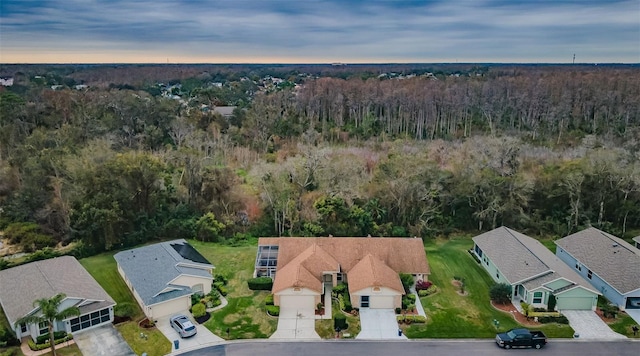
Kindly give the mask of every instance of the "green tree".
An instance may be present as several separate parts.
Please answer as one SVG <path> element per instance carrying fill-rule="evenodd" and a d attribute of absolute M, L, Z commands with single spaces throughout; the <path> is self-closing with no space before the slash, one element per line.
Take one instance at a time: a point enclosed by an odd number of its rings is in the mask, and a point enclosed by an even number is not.
<path fill-rule="evenodd" d="M 76 316 L 80 315 L 80 310 L 76 307 L 70 307 L 60 310 L 61 303 L 66 298 L 65 294 L 61 293 L 49 299 L 45 298 L 35 300 L 33 306 L 40 310 L 37 314 L 28 315 L 17 320 L 15 324 L 29 324 L 46 322 L 48 325 L 50 346 L 52 347 L 52 352 L 54 356 L 56 355 L 56 352 L 54 342 L 54 332 L 53 327 L 55 322 L 59 320 L 63 320 L 72 316 Z"/>
<path fill-rule="evenodd" d="M 491 300 L 497 303 L 504 304 L 508 303 L 511 299 L 512 288 L 509 284 L 503 283 L 499 283 L 501 284 L 496 284 L 492 286 L 489 292 Z"/>
<path fill-rule="evenodd" d="M 196 228 L 197 238 L 204 242 L 205 241 L 211 241 L 216 242 L 220 240 L 221 238 L 220 232 L 225 228 L 224 224 L 218 221 L 213 213 L 209 212 L 204 215 L 198 220 L 196 224 Z"/>

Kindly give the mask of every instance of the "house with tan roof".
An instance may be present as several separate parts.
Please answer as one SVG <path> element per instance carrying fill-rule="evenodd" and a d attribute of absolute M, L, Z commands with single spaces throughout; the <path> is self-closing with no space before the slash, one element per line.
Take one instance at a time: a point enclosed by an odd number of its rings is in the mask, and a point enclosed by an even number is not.
<path fill-rule="evenodd" d="M 339 283 L 347 283 L 353 308 L 395 308 L 401 306 L 401 300 L 404 290 L 398 273 L 412 274 L 416 280 L 428 280 L 429 268 L 422 240 L 417 238 L 332 237 L 281 237 L 279 238 L 259 238 L 255 267 L 255 276 L 268 276 L 274 279 L 272 290 L 275 305 L 284 305 L 301 308 L 313 309 L 323 301 L 323 296 Z"/>
<path fill-rule="evenodd" d="M 592 286 L 598 290 L 611 302 L 615 304 L 622 310 L 640 310 L 640 251 L 622 239 L 595 228 L 591 227 L 563 238 L 556 241 L 556 255 L 571 268 L 586 279 Z"/>
<path fill-rule="evenodd" d="M 0 271 L 0 304 L 18 339 L 28 336 L 35 341 L 37 337 L 48 333 L 48 323 L 32 324 L 16 324 L 17 320 L 23 317 L 40 313 L 40 309 L 33 304 L 35 300 L 45 298 L 49 299 L 61 293 L 65 294 L 66 298 L 61 301 L 60 310 L 72 307 L 79 307 L 80 315 L 57 321 L 53 331 L 65 331 L 69 333 L 77 333 L 103 325 L 111 323 L 114 317 L 113 308 L 117 304 L 73 256 L 64 256 L 50 259 L 33 262 Z"/>
<path fill-rule="evenodd" d="M 522 301 L 535 307 L 559 310 L 595 310 L 599 292 L 537 240 L 506 227 L 500 227 L 472 238 L 474 242 L 473 252 L 482 266 L 489 274 L 495 282 L 509 284 L 512 288 L 512 302 L 517 305 Z"/>

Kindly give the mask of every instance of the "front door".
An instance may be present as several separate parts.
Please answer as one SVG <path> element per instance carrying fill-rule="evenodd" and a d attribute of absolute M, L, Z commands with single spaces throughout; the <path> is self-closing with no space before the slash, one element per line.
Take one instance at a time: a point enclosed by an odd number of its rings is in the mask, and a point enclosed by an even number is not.
<path fill-rule="evenodd" d="M 361 308 L 368 308 L 369 306 L 369 301 L 370 297 L 368 296 L 361 296 L 360 305 Z"/>

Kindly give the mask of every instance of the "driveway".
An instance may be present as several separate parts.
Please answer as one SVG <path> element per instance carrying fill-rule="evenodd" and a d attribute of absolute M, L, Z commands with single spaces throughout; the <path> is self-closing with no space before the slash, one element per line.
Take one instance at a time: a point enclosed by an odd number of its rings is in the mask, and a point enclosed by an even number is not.
<path fill-rule="evenodd" d="M 102 356 L 110 356 L 115 355 L 132 356 L 136 355 L 129 346 L 121 335 L 112 324 L 102 326 L 75 334 L 74 335 L 74 341 L 78 346 L 83 355 Z"/>
<path fill-rule="evenodd" d="M 403 334 L 399 336 L 398 333 L 399 328 L 398 325 L 395 312 L 393 309 L 380 309 L 360 308 L 359 313 L 361 325 L 361 332 L 356 337 L 356 339 L 374 340 L 375 339 L 393 339 L 398 340 L 407 339 L 407 337 Z"/>
<path fill-rule="evenodd" d="M 269 339 L 305 339 L 318 340 L 320 338 L 315 329 L 315 311 L 312 309 L 300 309 L 293 307 L 281 306 L 277 329 Z"/>
<path fill-rule="evenodd" d="M 578 333 L 578 339 L 601 340 L 609 340 L 626 339 L 626 337 L 613 331 L 595 312 L 588 310 L 565 310 L 560 312 L 569 320 L 570 325 L 574 330 L 577 335 Z"/>
<path fill-rule="evenodd" d="M 188 338 L 181 338 L 175 330 L 170 325 L 169 320 L 171 316 L 167 316 L 158 319 L 156 325 L 157 328 L 165 335 L 172 345 L 172 352 L 178 351 L 180 352 L 195 348 L 203 347 L 222 342 L 223 339 L 214 334 L 203 325 L 199 324 L 192 320 L 197 329 L 197 334 Z M 179 341 L 178 349 L 175 348 L 175 340 Z M 190 314 L 186 313 L 184 314 L 191 319 Z"/>

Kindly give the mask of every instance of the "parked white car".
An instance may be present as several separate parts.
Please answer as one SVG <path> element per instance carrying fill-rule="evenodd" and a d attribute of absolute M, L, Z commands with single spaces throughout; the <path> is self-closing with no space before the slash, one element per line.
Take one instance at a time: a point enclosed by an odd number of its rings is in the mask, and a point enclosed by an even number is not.
<path fill-rule="evenodd" d="M 197 330 L 195 326 L 187 316 L 180 314 L 182 315 L 177 315 L 170 318 L 170 323 L 172 328 L 177 331 L 179 335 L 183 338 L 191 337 L 197 333 Z"/>

